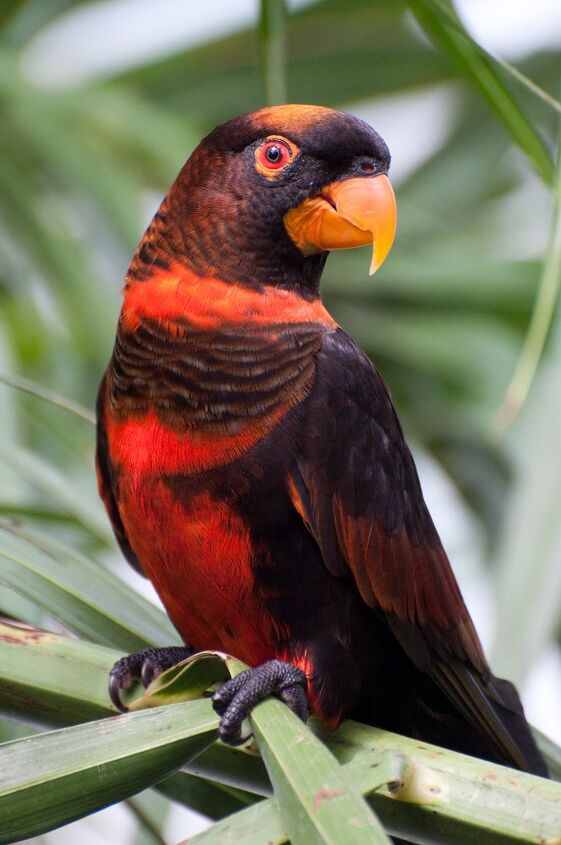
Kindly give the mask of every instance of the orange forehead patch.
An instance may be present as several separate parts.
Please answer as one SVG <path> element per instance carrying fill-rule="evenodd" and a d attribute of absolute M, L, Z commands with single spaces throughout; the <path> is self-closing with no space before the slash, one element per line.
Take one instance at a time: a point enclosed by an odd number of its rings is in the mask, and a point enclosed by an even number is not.
<path fill-rule="evenodd" d="M 322 121 L 338 113 L 336 110 L 320 106 L 296 104 L 289 104 L 262 108 L 253 114 L 253 119 L 256 125 L 270 125 L 275 127 L 276 131 L 286 131 L 295 130 L 303 131 L 312 128 Z"/>

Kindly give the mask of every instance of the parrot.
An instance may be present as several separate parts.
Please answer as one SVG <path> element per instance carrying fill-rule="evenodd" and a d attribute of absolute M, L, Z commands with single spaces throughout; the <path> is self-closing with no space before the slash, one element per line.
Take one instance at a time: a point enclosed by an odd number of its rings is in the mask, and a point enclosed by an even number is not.
<path fill-rule="evenodd" d="M 146 649 L 118 660 L 110 672 L 109 693 L 116 708 L 126 710 L 121 693 L 139 680 L 146 686 L 162 672 L 201 649 L 232 653 L 249 667 L 213 693 L 221 740 L 232 745 L 243 741 L 242 724 L 257 703 L 273 694 L 304 720 L 311 710 L 329 729 L 348 718 L 539 775 L 548 775 L 514 685 L 493 675 L 424 498 L 419 478 L 386 384 L 377 369 L 322 305 L 320 279 L 329 251 L 372 245 L 371 274 L 381 266 L 393 244 L 397 222 L 396 199 L 388 177 L 391 156 L 384 140 L 369 124 L 350 114 L 322 106 L 281 104 L 236 117 L 212 130 L 192 152 L 141 239 L 126 275 L 114 349 L 98 393 L 96 465 L 99 491 L 121 550 L 131 565 L 150 580 L 185 645 Z"/>

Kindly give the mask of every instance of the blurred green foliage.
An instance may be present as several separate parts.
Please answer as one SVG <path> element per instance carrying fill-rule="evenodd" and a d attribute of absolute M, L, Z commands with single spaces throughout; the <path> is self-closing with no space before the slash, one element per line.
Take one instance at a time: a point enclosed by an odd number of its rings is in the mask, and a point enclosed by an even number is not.
<path fill-rule="evenodd" d="M 409 441 L 435 458 L 455 485 L 484 537 L 488 563 L 497 583 L 499 669 L 519 678 L 550 638 L 561 631 L 561 518 L 559 429 L 543 422 L 558 419 L 561 343 L 551 342 L 527 406 L 510 432 L 499 441 L 491 437 L 492 421 L 506 390 L 526 334 L 541 272 L 541 260 L 524 241 L 526 229 L 548 231 L 549 219 L 533 220 L 534 209 L 546 208 L 539 172 L 548 181 L 559 116 L 450 26 L 450 5 L 439 0 L 324 0 L 290 15 L 285 24 L 287 100 L 359 110 L 383 97 L 413 95 L 434 86 L 452 93 L 455 107 L 450 129 L 428 159 L 398 185 L 399 237 L 391 257 L 374 281 L 367 277 L 368 258 L 362 250 L 330 256 L 322 289 L 328 308 L 373 359 L 389 383 Z M 3 0 L 0 17 L 0 372 L 30 379 L 91 409 L 103 369 L 110 354 L 119 304 L 119 288 L 131 254 L 158 201 L 199 139 L 221 120 L 264 105 L 259 41 L 255 27 L 93 81 L 57 89 L 40 87 L 24 74 L 21 58 L 38 33 L 80 4 L 74 0 Z M 95 491 L 92 428 L 87 422 L 46 402 L 0 383 L 0 514 L 25 520 L 47 535 L 71 539 L 74 546 L 116 566 L 113 541 Z M 559 90 L 559 54 L 543 52 L 525 58 L 521 70 L 554 95 Z M 31 594 L 23 596 L 0 585 L 0 612 L 35 624 L 42 618 Z M 523 220 L 526 196 L 530 197 L 528 218 Z"/>

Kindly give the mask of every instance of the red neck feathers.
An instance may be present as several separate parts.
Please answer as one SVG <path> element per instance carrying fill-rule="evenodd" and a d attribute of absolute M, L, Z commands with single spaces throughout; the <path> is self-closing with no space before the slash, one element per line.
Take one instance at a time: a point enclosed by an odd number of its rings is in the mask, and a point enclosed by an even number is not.
<path fill-rule="evenodd" d="M 271 326 L 290 323 L 314 322 L 335 328 L 337 324 L 325 309 L 319 297 L 305 299 L 297 293 L 288 289 L 269 286 L 257 289 L 211 277 L 200 277 L 181 264 L 171 264 L 168 268 L 155 270 L 147 281 L 137 281 L 128 277 L 125 287 L 121 323 L 123 329 L 134 332 L 143 317 L 160 321 L 176 336 L 188 328 L 210 330 L 230 325 Z"/>

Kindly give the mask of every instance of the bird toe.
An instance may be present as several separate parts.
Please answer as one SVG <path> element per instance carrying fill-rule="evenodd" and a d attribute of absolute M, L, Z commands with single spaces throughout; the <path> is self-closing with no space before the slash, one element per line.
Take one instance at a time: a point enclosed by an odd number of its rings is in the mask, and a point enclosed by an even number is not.
<path fill-rule="evenodd" d="M 167 669 L 188 658 L 193 652 L 189 647 L 172 647 L 156 648 L 148 647 L 142 650 L 119 659 L 110 671 L 108 688 L 109 696 L 114 706 L 123 713 L 129 710 L 122 700 L 121 692 L 129 689 L 139 680 L 145 688 L 159 675 Z"/>
<path fill-rule="evenodd" d="M 214 709 L 221 717 L 219 728 L 220 739 L 230 745 L 236 745 L 246 741 L 250 735 L 242 737 L 241 730 L 243 721 L 249 716 L 252 709 L 269 695 L 274 694 L 286 704 L 304 722 L 307 717 L 307 702 L 306 698 L 307 682 L 305 673 L 294 665 L 273 659 L 258 667 L 246 670 L 224 684 L 214 695 L 212 701 Z"/>

